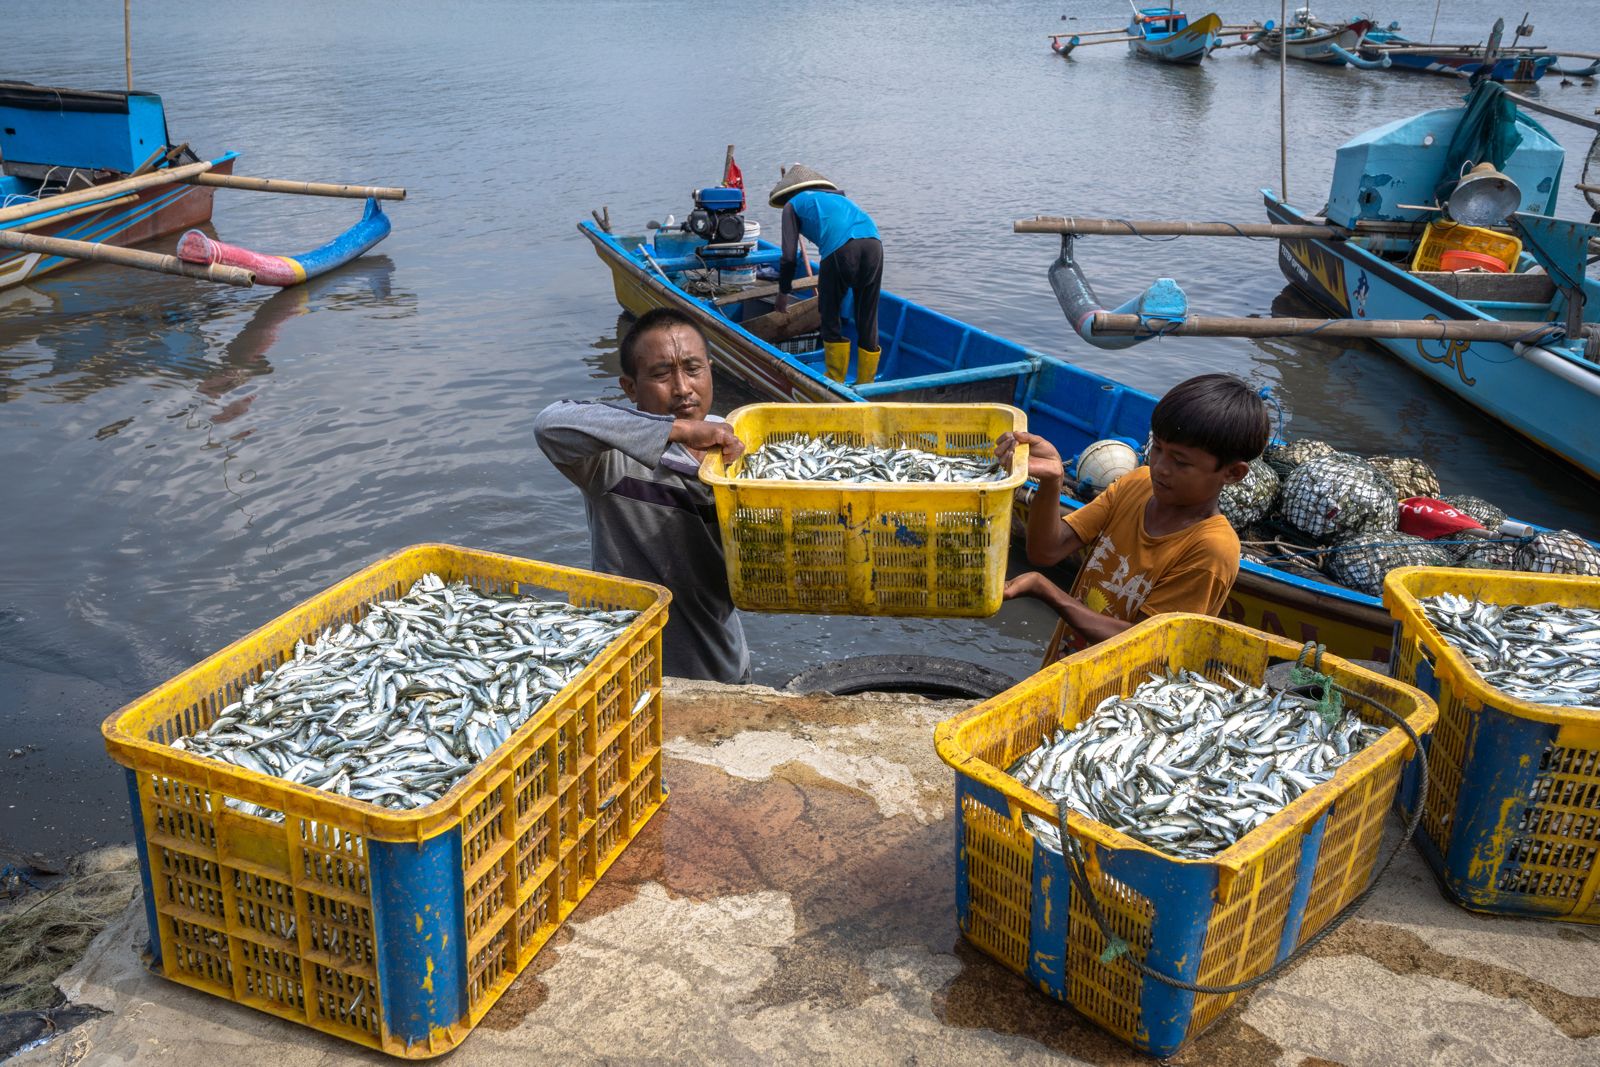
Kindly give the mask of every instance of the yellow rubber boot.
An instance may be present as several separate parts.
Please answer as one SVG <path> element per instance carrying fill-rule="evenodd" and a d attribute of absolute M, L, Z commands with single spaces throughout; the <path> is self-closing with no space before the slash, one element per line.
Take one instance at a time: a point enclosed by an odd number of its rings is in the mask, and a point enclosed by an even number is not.
<path fill-rule="evenodd" d="M 865 385 L 874 382 L 876 375 L 881 354 L 881 349 L 873 349 L 857 348 L 857 385 Z"/>
<path fill-rule="evenodd" d="M 848 340 L 838 342 L 829 342 L 824 344 L 825 368 L 827 377 L 837 382 L 843 383 L 846 377 L 849 361 L 851 345 Z"/>

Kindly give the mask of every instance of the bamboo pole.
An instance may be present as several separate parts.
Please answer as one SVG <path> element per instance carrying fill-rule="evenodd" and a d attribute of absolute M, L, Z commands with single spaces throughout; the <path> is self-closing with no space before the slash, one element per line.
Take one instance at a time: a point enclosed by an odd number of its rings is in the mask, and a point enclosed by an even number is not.
<path fill-rule="evenodd" d="M 1075 50 L 1084 47 L 1099 45 L 1118 43 L 1123 43 L 1131 41 L 1144 40 L 1140 37 L 1128 36 L 1113 38 L 1103 38 L 1095 40 L 1081 41 L 1072 48 Z"/>
<path fill-rule="evenodd" d="M 404 200 L 407 194 L 405 188 L 348 185 L 297 181 L 208 173 L 203 173 L 186 180 L 190 184 L 215 187 L 281 193 L 363 199 L 370 198 L 381 200 Z"/>
<path fill-rule="evenodd" d="M 1123 34 L 1127 32 L 1125 26 L 1112 29 L 1089 31 L 1080 31 L 1050 34 L 1046 36 L 1051 39 L 1057 39 L 1077 36 L 1078 37 L 1106 36 L 1117 34 Z"/>
<path fill-rule="evenodd" d="M 38 214 L 41 209 L 47 210 L 81 204 L 89 201 L 105 199 L 114 195 L 182 181 L 204 172 L 212 167 L 212 162 L 203 161 L 183 167 L 155 171 L 139 176 L 101 184 L 35 201 L 0 209 L 0 224 Z"/>
<path fill-rule="evenodd" d="M 1287 14 L 1287 0 L 1282 0 L 1280 18 L 1278 29 L 1279 36 L 1280 126 L 1280 188 L 1278 192 L 1279 199 L 1286 202 L 1289 196 L 1287 180 L 1287 151 L 1286 84 L 1288 27 Z"/>
<path fill-rule="evenodd" d="M 128 194 L 108 201 L 92 203 L 58 213 L 49 217 L 31 220 L 6 228 L 11 232 L 28 232 L 44 228 L 66 220 L 133 203 L 138 199 L 137 194 Z"/>
<path fill-rule="evenodd" d="M 124 0 L 125 61 L 126 87 L 130 93 L 133 89 L 133 79 L 131 61 L 131 0 Z"/>
<path fill-rule="evenodd" d="M 1585 193 L 1600 193 L 1600 185 L 1596 185 L 1581 183 L 1575 183 L 1574 188 Z"/>
<path fill-rule="evenodd" d="M 1508 90 L 1504 93 L 1518 105 L 1540 113 L 1563 119 L 1577 125 L 1600 131 L 1600 120 L 1585 117 L 1548 105 Z"/>
<path fill-rule="evenodd" d="M 1481 341 L 1505 343 L 1534 342 L 1557 327 L 1549 323 L 1518 323 L 1477 320 L 1387 320 L 1230 317 L 1222 316 L 1196 316 L 1170 326 L 1153 326 L 1139 315 L 1099 311 L 1091 318 L 1094 333 L 1113 335 L 1167 335 L 1250 337 L 1255 338 L 1309 336 L 1328 339 L 1366 338 Z"/>
<path fill-rule="evenodd" d="M 58 257 L 100 262 L 244 287 L 254 285 L 254 273 L 240 268 L 211 264 L 201 265 L 188 263 L 170 255 L 163 255 L 99 243 L 64 239 L 0 229 L 0 247 Z"/>
<path fill-rule="evenodd" d="M 1348 232 L 1331 226 L 1306 224 L 1239 223 L 1186 221 L 1140 221 L 1098 218 L 1064 217 L 1041 217 L 1014 221 L 1014 233 L 1044 233 L 1078 235 L 1160 237 L 1180 235 L 1261 238 L 1311 238 L 1335 240 L 1349 237 Z"/>

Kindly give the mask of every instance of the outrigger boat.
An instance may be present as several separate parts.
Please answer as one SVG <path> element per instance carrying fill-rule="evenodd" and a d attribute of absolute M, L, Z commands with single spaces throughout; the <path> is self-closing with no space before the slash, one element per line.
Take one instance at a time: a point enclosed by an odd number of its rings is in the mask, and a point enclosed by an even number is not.
<path fill-rule="evenodd" d="M 1222 19 L 1213 12 L 1191 22 L 1183 12 L 1171 7 L 1135 8 L 1127 26 L 1123 30 L 1099 31 L 1066 35 L 1050 35 L 1053 51 L 1064 57 L 1069 56 L 1075 49 L 1086 44 L 1127 43 L 1130 54 L 1179 65 L 1197 65 L 1219 44 Z M 1085 41 L 1086 36 L 1101 39 Z"/>
<path fill-rule="evenodd" d="M 1268 23 L 1260 25 L 1246 39 L 1263 53 L 1275 57 L 1285 50 L 1288 58 L 1328 65 L 1349 65 L 1365 69 L 1381 68 L 1389 65 L 1384 56 L 1370 61 L 1357 53 L 1362 41 L 1375 24 L 1369 20 L 1359 20 L 1347 23 L 1331 24 L 1315 19 L 1308 8 L 1300 8 L 1287 27 L 1278 27 Z"/>
<path fill-rule="evenodd" d="M 1600 54 L 1573 52 L 1553 52 L 1541 46 L 1519 45 L 1520 38 L 1533 34 L 1533 28 L 1525 23 L 1516 27 L 1511 45 L 1501 46 L 1504 24 L 1502 19 L 1496 21 L 1487 42 L 1475 44 L 1436 44 L 1413 41 L 1401 34 L 1399 23 L 1393 23 L 1385 29 L 1369 31 L 1361 47 L 1362 56 L 1371 60 L 1387 55 L 1395 69 L 1471 78 L 1487 68 L 1486 77 L 1501 83 L 1532 84 L 1551 72 L 1577 77 L 1591 77 L 1600 72 Z M 1564 58 L 1591 60 L 1585 67 L 1562 67 L 1559 61 Z"/>
<path fill-rule="evenodd" d="M 1432 110 L 1368 131 L 1338 149 L 1329 201 L 1319 215 L 1293 206 L 1263 189 L 1269 224 L 1042 218 L 1017 222 L 1018 232 L 1062 233 L 1063 249 L 1050 274 L 1063 309 L 1079 335 L 1099 347 L 1120 348 L 1164 335 L 1357 337 L 1371 339 L 1438 384 L 1597 479 L 1600 475 L 1600 284 L 1585 273 L 1600 249 L 1600 225 L 1554 218 L 1564 158 L 1563 147 L 1513 103 L 1556 114 L 1600 132 L 1600 122 L 1523 99 L 1486 78 L 1475 87 L 1465 106 Z M 1138 298 L 1111 312 L 1100 306 L 1075 258 L 1074 238 L 1088 234 L 1276 237 L 1280 240 L 1280 266 L 1291 283 L 1336 317 L 1328 319 L 1236 318 L 1190 315 L 1183 292 L 1172 279 L 1160 279 Z M 1600 208 L 1600 186 L 1579 184 L 1595 208 Z M 1452 271 L 1453 256 L 1490 270 Z"/>
<path fill-rule="evenodd" d="M 88 91 L 0 81 L 0 289 L 21 284 L 85 259 L 236 285 L 291 284 L 330 270 L 365 252 L 389 233 L 389 223 L 375 199 L 404 199 L 404 189 L 298 182 L 233 175 L 235 151 L 204 160 L 184 144 L 172 145 L 160 96 L 140 91 Z M 133 246 L 208 222 L 216 187 L 368 199 L 364 218 L 342 237 L 301 257 L 260 257 L 196 234 L 189 259 L 137 250 Z"/>
<path fill-rule="evenodd" d="M 613 233 L 608 212 L 578 226 L 611 273 L 617 302 L 634 317 L 654 308 L 672 306 L 689 314 L 703 329 L 714 366 L 768 399 L 790 402 L 891 401 L 928 402 L 1006 401 L 1026 411 L 1030 429 L 1055 443 L 1065 456 L 1075 456 L 1093 441 L 1115 438 L 1141 449 L 1147 438 L 1155 397 L 1051 355 L 1018 344 L 891 293 L 881 294 L 878 318 L 882 351 L 877 380 L 870 384 L 838 383 L 826 377 L 813 292 L 804 278 L 796 282 L 796 301 L 785 314 L 773 311 L 777 285 L 757 282 L 754 271 L 777 264 L 780 249 L 767 241 L 711 241 L 674 228 Z M 1392 622 L 1377 598 L 1246 560 L 1224 611 L 1225 617 L 1300 641 L 1314 640 L 1349 658 L 1388 660 Z M 712 221 L 700 229 L 714 235 L 724 232 Z M 1064 495 L 1062 505 L 1075 509 L 1081 502 Z M 1031 487 L 1018 507 L 1026 510 Z"/>

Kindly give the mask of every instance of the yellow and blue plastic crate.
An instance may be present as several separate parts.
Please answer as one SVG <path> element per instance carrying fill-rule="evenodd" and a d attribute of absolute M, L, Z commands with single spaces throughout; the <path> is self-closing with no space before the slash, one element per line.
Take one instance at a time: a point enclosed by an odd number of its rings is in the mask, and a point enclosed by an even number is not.
<path fill-rule="evenodd" d="M 208 658 L 107 718 L 103 731 L 111 756 L 126 768 L 150 937 L 148 963 L 175 981 L 394 1055 L 417 1059 L 441 1054 L 461 1042 L 662 804 L 660 636 L 670 595 L 658 586 L 448 545 L 416 545 L 368 567 Z M 489 591 L 518 592 L 641 612 L 625 632 L 502 746 L 437 803 L 411 811 L 392 811 L 173 750 L 169 741 L 201 729 L 265 670 L 288 659 L 296 641 L 360 616 L 373 601 L 403 595 L 414 580 L 429 572 Z M 245 814 L 228 800 L 247 800 L 282 813 L 279 821 Z"/>
<path fill-rule="evenodd" d="M 935 735 L 940 756 L 956 770 L 957 915 L 961 930 L 974 944 L 1054 999 L 1066 1002 L 1113 1034 L 1155 1057 L 1171 1055 L 1217 1019 L 1239 994 L 1198 994 L 1143 976 L 1123 958 L 1103 958 L 1108 941 L 1073 885 L 1063 856 L 1036 842 L 1022 816 L 1056 817 L 1054 804 L 1005 772 L 1053 730 L 1072 728 L 1108 696 L 1128 694 L 1151 675 L 1183 667 L 1220 681 L 1222 673 L 1259 685 L 1272 662 L 1295 661 L 1301 646 L 1221 620 L 1197 615 L 1165 615 L 1058 662 L 1009 690 L 939 725 Z M 1231 848 L 1208 860 L 1184 860 L 1162 853 L 1091 819 L 1072 816 L 1066 829 L 1083 849 L 1089 881 L 1113 933 L 1128 944 L 1128 954 L 1154 971 L 1194 984 L 1222 986 L 1259 976 L 1325 926 L 1366 887 L 1377 857 L 1385 816 L 1412 745 L 1401 730 L 1394 729 L 1341 767 L 1333 779 L 1307 792 Z M 1432 700 L 1411 688 L 1337 658 L 1325 657 L 1322 668 L 1340 685 L 1387 705 L 1423 735 L 1436 717 Z M 1350 703 L 1369 723 L 1394 725 L 1361 701 Z"/>

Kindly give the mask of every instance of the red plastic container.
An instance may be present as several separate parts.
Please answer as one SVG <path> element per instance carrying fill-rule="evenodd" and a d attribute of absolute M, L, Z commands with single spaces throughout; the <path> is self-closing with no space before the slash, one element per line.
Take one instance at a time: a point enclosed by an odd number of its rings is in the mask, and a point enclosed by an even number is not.
<path fill-rule="evenodd" d="M 1499 258 L 1492 255 L 1460 249 L 1451 249 L 1441 253 L 1440 264 L 1442 270 L 1452 272 L 1478 268 L 1494 273 L 1507 273 L 1507 265 Z"/>

